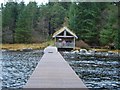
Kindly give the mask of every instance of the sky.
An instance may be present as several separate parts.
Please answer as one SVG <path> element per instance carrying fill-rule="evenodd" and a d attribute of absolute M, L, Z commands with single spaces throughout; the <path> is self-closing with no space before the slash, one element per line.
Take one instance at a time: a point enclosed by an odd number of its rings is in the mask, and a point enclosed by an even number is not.
<path fill-rule="evenodd" d="M 69 1 L 76 2 L 114 2 L 112 1 L 116 2 L 120 1 L 120 0 L 63 0 L 65 2 L 71 2 Z M 38 4 L 39 5 L 43 3 L 44 4 L 49 2 L 47 1 L 56 2 L 57 0 L 13 0 L 11 1 L 15 1 L 19 2 L 24 1 L 25 3 L 26 4 L 27 4 L 31 1 L 36 1 Z M 4 3 L 9 0 L 0 0 L 0 4 L 3 3 Z M 60 1 L 62 0 L 59 0 Z"/>
<path fill-rule="evenodd" d="M 24 1 L 26 5 L 27 3 L 28 5 L 29 1 L 35 1 L 39 4 L 43 4 L 42 3 L 44 4 L 48 2 L 48 0 L 16 0 L 17 1 L 19 2 Z M 0 3 L 4 3 L 5 2 L 9 0 L 0 0 Z M 14 0 L 12 0 L 14 1 L 16 1 Z"/>
<path fill-rule="evenodd" d="M 100 1 L 105 2 L 111 2 L 115 1 L 116 2 L 120 1 L 120 0 L 64 0 L 62 1 L 68 2 L 72 1 L 83 2 L 102 2 Z M 49 1 L 54 2 L 58 0 L 23 0 L 25 3 L 26 4 L 30 3 L 28 2 L 31 1 L 36 1 L 38 4 L 39 5 L 43 3 L 44 4 L 48 2 Z M 0 4 L 5 2 L 9 0 L 0 0 Z M 21 2 L 22 0 L 17 0 L 15 1 Z M 16 0 L 12 0 L 14 1 Z M 60 1 L 62 0 L 59 0 Z"/>

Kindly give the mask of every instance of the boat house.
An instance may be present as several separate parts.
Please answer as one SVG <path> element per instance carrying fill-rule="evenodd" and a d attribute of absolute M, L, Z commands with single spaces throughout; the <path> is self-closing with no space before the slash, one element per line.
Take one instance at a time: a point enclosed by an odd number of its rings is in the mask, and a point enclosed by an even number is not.
<path fill-rule="evenodd" d="M 53 37 L 55 40 L 55 45 L 57 48 L 61 48 L 66 49 L 64 48 L 69 49 L 74 49 L 75 47 L 75 39 L 77 39 L 78 38 L 75 33 L 74 33 L 69 29 L 66 27 L 64 27 L 54 33 L 53 36 Z"/>

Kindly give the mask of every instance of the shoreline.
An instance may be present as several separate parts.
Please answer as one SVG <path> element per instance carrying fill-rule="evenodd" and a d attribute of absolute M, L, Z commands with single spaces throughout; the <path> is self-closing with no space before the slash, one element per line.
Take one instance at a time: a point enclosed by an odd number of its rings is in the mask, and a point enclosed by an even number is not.
<path fill-rule="evenodd" d="M 31 50 L 43 49 L 48 46 L 50 45 L 54 45 L 55 44 L 51 41 L 47 41 L 49 42 L 40 43 L 26 44 L 1 44 L 0 47 L 1 45 L 0 50 L 5 50 L 14 51 L 18 51 Z M 114 49 L 116 50 L 104 49 L 95 48 L 91 48 L 88 50 L 93 50 L 97 52 L 111 52 L 118 53 L 116 52 L 120 53 L 120 50 Z M 74 51 L 77 50 L 79 51 L 81 48 L 77 47 L 74 49 Z"/>
<path fill-rule="evenodd" d="M 0 49 L 3 50 L 17 51 L 30 50 L 43 49 L 48 46 L 51 45 L 53 45 L 53 42 L 52 41 L 48 41 L 48 42 L 39 43 L 25 44 L 1 44 L 1 45 Z"/>

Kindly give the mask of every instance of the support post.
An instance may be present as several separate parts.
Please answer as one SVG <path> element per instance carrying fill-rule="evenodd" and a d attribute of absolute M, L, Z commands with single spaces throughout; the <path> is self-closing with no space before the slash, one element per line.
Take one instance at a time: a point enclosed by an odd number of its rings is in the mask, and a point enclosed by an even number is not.
<path fill-rule="evenodd" d="M 56 36 L 55 39 L 54 44 L 57 48 L 56 41 Z"/>
<path fill-rule="evenodd" d="M 75 48 L 75 36 L 74 38 L 74 50 Z"/>

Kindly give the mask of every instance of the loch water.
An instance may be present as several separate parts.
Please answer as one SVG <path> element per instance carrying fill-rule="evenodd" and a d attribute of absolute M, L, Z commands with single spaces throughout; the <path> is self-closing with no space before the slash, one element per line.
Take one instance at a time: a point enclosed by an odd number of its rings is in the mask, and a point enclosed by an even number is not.
<path fill-rule="evenodd" d="M 68 53 L 61 52 L 62 55 L 69 64 L 73 69 L 79 77 L 80 77 L 87 87 L 92 89 L 94 88 L 98 89 L 97 88 L 108 90 L 120 90 L 120 75 L 119 77 L 120 65 L 119 63 L 120 59 L 120 55 L 115 55 L 115 57 L 101 57 L 91 56 L 81 55 L 76 53 L 66 52 Z M 43 55 L 43 50 L 33 50 L 31 51 L 3 51 L 2 54 L 2 60 L 1 58 L 2 64 L 2 77 L 0 78 L 2 81 L 2 88 L 22 88 L 26 83 L 32 73 Z"/>
<path fill-rule="evenodd" d="M 119 54 L 109 55 L 107 56 L 102 54 L 108 54 L 103 52 L 101 52 L 101 56 L 95 55 L 82 55 L 75 53 L 68 52 L 66 53 L 63 52 L 61 53 L 65 59 L 77 74 L 77 75 L 82 79 L 86 86 L 92 90 L 93 90 L 93 88 L 102 90 L 106 89 L 104 90 L 120 90 L 120 74 L 119 76 L 120 68 L 120 56 Z"/>
<path fill-rule="evenodd" d="M 40 60 L 43 54 L 43 50 L 37 50 L 33 51 L 26 51 L 28 52 L 24 51 L 26 52 L 22 51 L 3 51 L 2 54 L 2 86 L 3 90 L 7 88 L 7 89 L 12 88 L 10 89 L 22 88 L 26 83 L 32 73 Z"/>

